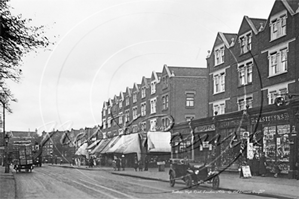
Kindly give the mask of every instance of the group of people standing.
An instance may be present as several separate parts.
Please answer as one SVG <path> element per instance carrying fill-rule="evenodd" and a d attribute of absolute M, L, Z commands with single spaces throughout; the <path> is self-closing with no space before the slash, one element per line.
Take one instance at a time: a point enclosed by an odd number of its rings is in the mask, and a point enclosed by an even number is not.
<path fill-rule="evenodd" d="M 115 156 L 113 161 L 112 162 L 113 167 L 116 172 L 116 170 L 120 171 L 122 167 L 123 171 L 125 170 L 126 162 L 126 160 L 124 155 L 123 154 L 121 158 L 119 157 L 117 157 Z"/>

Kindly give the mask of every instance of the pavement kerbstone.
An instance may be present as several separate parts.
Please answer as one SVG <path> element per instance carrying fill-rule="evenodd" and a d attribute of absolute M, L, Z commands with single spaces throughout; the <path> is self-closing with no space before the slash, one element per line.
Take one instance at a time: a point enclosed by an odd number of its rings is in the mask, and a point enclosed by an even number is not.
<path fill-rule="evenodd" d="M 223 172 L 220 176 L 220 189 L 223 190 L 252 195 L 257 195 L 269 197 L 290 199 L 293 198 L 299 198 L 299 181 L 292 179 L 278 178 L 266 177 L 254 176 L 251 178 L 239 178 L 239 175 L 236 173 L 229 173 Z M 149 171 L 141 171 L 143 172 L 136 171 L 132 168 L 126 168 L 125 171 L 115 171 L 109 167 L 99 167 L 89 168 L 85 166 L 74 166 L 55 165 L 60 166 L 80 169 L 93 170 L 103 170 L 108 171 L 116 175 L 128 176 L 138 178 L 152 180 L 156 180 L 165 182 L 169 182 L 168 168 L 166 168 L 164 172 L 159 172 L 157 168 L 150 168 Z M 184 184 L 183 180 L 176 180 L 176 184 Z M 205 186 L 212 186 L 210 185 L 202 185 Z"/>

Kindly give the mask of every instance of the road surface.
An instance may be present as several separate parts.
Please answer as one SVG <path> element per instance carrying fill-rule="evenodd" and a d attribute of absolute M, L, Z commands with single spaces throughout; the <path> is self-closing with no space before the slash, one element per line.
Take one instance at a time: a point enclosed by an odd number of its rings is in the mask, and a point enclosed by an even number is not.
<path fill-rule="evenodd" d="M 124 176 L 114 175 L 107 171 L 91 170 L 81 170 L 58 167 L 46 166 L 35 168 L 32 173 L 27 173 L 23 172 L 15 174 L 17 190 L 16 195 L 17 199 L 32 199 L 36 198 L 41 199 L 55 199 L 59 198 L 66 199 L 78 199 L 101 198 L 147 198 L 152 199 L 156 198 L 160 199 L 173 198 L 171 199 L 188 198 L 234 198 L 238 199 L 245 198 L 263 198 L 255 195 L 248 195 L 218 190 L 213 190 L 209 188 L 203 187 L 195 189 L 186 189 L 185 185 L 181 184 L 176 184 L 175 187 L 170 187 L 168 183 L 165 182 L 146 180 Z"/>

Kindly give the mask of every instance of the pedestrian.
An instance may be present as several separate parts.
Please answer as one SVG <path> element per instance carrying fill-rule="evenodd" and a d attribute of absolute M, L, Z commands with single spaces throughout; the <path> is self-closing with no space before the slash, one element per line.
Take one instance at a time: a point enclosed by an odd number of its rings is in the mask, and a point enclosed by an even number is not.
<path fill-rule="evenodd" d="M 115 156 L 113 160 L 112 161 L 112 165 L 115 172 L 116 170 L 116 157 Z"/>
<path fill-rule="evenodd" d="M 278 163 L 275 163 L 274 168 L 274 174 L 275 172 L 274 177 L 277 178 L 280 171 Z"/>
<path fill-rule="evenodd" d="M 148 158 L 149 157 L 145 156 L 145 166 L 144 171 L 148 171 Z"/>
<path fill-rule="evenodd" d="M 126 161 L 125 157 L 126 156 L 122 155 L 121 163 L 123 170 L 124 171 L 125 171 Z"/>
<path fill-rule="evenodd" d="M 119 171 L 120 171 L 120 167 L 121 161 L 120 163 L 120 158 L 117 158 L 116 161 L 116 166 L 118 170 Z"/>
<path fill-rule="evenodd" d="M 259 157 L 257 153 L 255 153 L 252 161 L 252 170 L 253 176 L 258 176 L 259 170 Z"/>
<path fill-rule="evenodd" d="M 139 171 L 143 171 L 143 165 L 141 160 L 138 161 Z"/>
<path fill-rule="evenodd" d="M 134 162 L 134 167 L 135 171 L 137 171 L 138 165 L 138 160 L 136 156 Z"/>
<path fill-rule="evenodd" d="M 265 177 L 266 173 L 266 159 L 264 154 L 263 152 L 260 158 L 259 165 L 259 174 L 263 177 Z"/>

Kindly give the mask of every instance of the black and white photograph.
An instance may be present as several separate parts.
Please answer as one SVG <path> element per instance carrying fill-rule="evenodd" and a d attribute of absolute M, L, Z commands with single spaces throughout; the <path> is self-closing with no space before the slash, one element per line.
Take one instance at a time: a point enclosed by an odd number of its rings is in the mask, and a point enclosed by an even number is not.
<path fill-rule="evenodd" d="M 0 183 L 0 199 L 161 199 L 200 198 L 223 199 L 271 198 L 290 199 L 299 198 L 299 0 L 0 0 Z"/>

